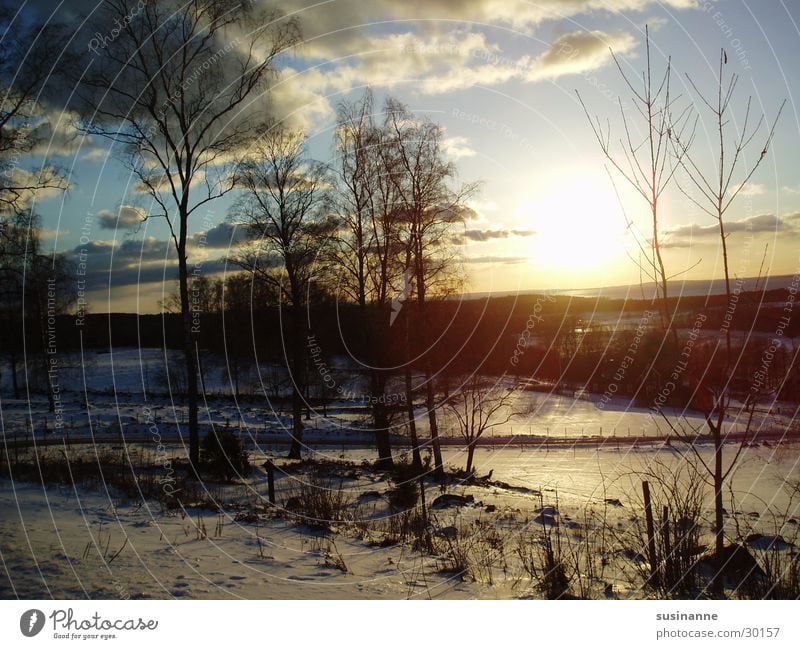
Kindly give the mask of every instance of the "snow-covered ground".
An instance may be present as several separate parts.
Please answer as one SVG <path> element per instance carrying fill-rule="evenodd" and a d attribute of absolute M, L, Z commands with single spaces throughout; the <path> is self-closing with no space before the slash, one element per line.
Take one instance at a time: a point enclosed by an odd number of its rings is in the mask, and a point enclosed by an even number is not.
<path fill-rule="evenodd" d="M 217 371 L 209 375 L 201 415 L 202 433 L 221 426 L 240 431 L 254 466 L 253 473 L 231 485 L 205 484 L 204 504 L 183 501 L 183 510 L 165 511 L 159 503 L 130 498 L 104 485 L 46 487 L 25 482 L 0 481 L 0 597 L 313 598 L 421 598 L 511 597 L 531 595 L 531 580 L 505 560 L 470 580 L 446 571 L 448 560 L 388 538 L 384 529 L 399 514 L 387 505 L 392 483 L 366 466 L 375 459 L 369 411 L 357 380 L 347 379 L 348 396 L 327 404 L 324 410 L 311 411 L 304 425 L 307 457 L 351 464 L 329 488 L 340 489 L 353 513 L 346 524 L 321 531 L 266 507 L 267 480 L 263 463 L 268 457 L 281 464 L 291 423 L 283 402 L 263 395 L 235 399 Z M 695 455 L 685 447 L 659 440 L 668 432 L 658 416 L 617 399 L 598 407 L 598 399 L 522 391 L 513 407 L 526 413 L 490 433 L 498 444 L 476 449 L 477 475 L 492 474 L 492 481 L 478 486 L 448 485 L 449 494 L 474 496 L 474 505 L 437 511 L 432 523 L 438 551 L 447 547 L 445 530 L 506 529 L 503 557 L 516 555 L 513 548 L 535 525 L 543 507 L 557 508 L 568 534 L 592 536 L 588 517 L 604 517 L 603 526 L 628 526 L 637 523 L 642 475 L 675 471 Z M 116 349 L 111 353 L 60 358 L 60 421 L 55 420 L 42 396 L 0 402 L 2 456 L 55 460 L 67 453 L 96 458 L 99 450 L 173 459 L 187 456 L 179 435 L 185 431 L 186 408 L 164 391 L 163 350 Z M 800 494 L 788 486 L 800 483 L 800 441 L 762 441 L 745 448 L 729 481 L 727 535 L 742 539 L 747 533 L 778 534 L 797 540 Z M 308 479 L 309 474 L 289 471 L 277 474 L 279 510 Z M 754 428 L 786 430 L 796 406 L 781 404 L 787 415 L 761 415 Z M 446 465 L 463 469 L 466 454 L 457 444 L 444 449 Z M 399 425 L 393 431 L 397 455 L 408 454 L 405 429 Z M 441 434 L 457 442 L 456 426 L 441 409 Z M 33 437 L 53 443 L 35 450 L 13 444 Z M 428 435 L 426 412 L 417 408 L 421 439 Z M 697 460 L 709 463 L 710 445 L 697 445 Z M 444 492 L 428 480 L 428 504 Z M 604 577 L 624 596 L 625 586 L 610 573 Z M 575 444 L 583 436 L 605 438 L 590 444 Z M 725 458 L 734 458 L 737 445 L 727 444 Z M 8 375 L 3 373 L 1 389 L 9 394 Z M 654 438 L 631 444 L 630 435 Z M 166 363 L 179 363 L 173 352 L 167 352 Z M 688 413 L 690 423 L 701 423 L 696 414 Z"/>
<path fill-rule="evenodd" d="M 266 478 L 261 457 L 254 458 L 254 474 L 234 485 L 207 485 L 206 497 L 219 505 L 220 512 L 188 506 L 184 511 L 164 512 L 156 502 L 135 503 L 113 490 L 40 486 L 0 481 L 0 550 L 2 554 L 0 597 L 181 598 L 498 598 L 530 595 L 531 584 L 510 566 L 496 567 L 493 578 L 466 579 L 442 570 L 443 561 L 399 543 L 382 544 L 356 523 L 391 516 L 386 504 L 387 483 L 358 463 L 374 456 L 371 449 L 350 448 L 346 451 L 327 449 L 314 454 L 321 460 L 349 460 L 353 468 L 331 483 L 353 506 L 353 522 L 326 531 L 310 527 L 295 519 L 262 515 L 258 521 L 236 521 L 236 515 L 266 503 Z M 436 529 L 486 523 L 492 528 L 514 521 L 504 542 L 509 549 L 529 531 L 538 529 L 536 516 L 542 505 L 557 507 L 563 521 L 581 533 L 589 512 L 607 517 L 609 527 L 628 525 L 636 514 L 642 471 L 660 464 L 673 468 L 684 461 L 674 449 L 656 446 L 644 448 L 524 448 L 481 449 L 476 457 L 480 472 L 492 470 L 494 480 L 508 486 L 485 487 L 450 485 L 448 493 L 475 496 L 476 506 L 436 511 L 434 518 Z M 734 474 L 732 489 L 737 496 L 735 516 L 728 519 L 728 533 L 734 537 L 733 524 L 745 522 L 749 530 L 796 539 L 800 504 L 785 488 L 784 479 L 800 479 L 800 447 L 793 445 L 746 449 Z M 278 472 L 277 501 L 284 504 L 308 479 L 308 475 Z M 454 448 L 446 451 L 446 464 L 463 465 L 463 454 Z M 429 483 L 428 506 L 442 492 Z M 709 449 L 703 448 L 700 456 L 709 459 Z M 615 591 L 625 596 L 623 584 Z M 611 573 L 604 578 L 615 584 Z"/>
<path fill-rule="evenodd" d="M 53 436 L 133 439 L 154 437 L 175 438 L 188 419 L 180 398 L 170 394 L 164 367 L 180 367 L 180 357 L 174 350 L 118 348 L 107 353 L 61 354 L 59 358 L 59 419 L 49 412 L 45 398 L 37 393 L 18 400 L 5 398 L 2 402 L 2 434 L 6 439 Z M 647 408 L 635 407 L 623 398 L 602 403 L 598 395 L 573 396 L 522 391 L 511 406 L 519 414 L 508 422 L 486 432 L 486 437 L 538 436 L 552 441 L 585 437 L 661 437 L 671 434 L 663 419 Z M 269 397 L 274 393 L 264 378 L 280 372 L 273 366 L 261 366 L 249 388 L 255 392 L 236 400 L 220 368 L 209 372 L 205 382 L 206 394 L 201 403 L 200 422 L 205 431 L 221 426 L 232 426 L 252 441 L 287 441 L 291 424 L 286 400 Z M 343 393 L 325 405 L 310 410 L 305 424 L 309 442 L 370 442 L 372 438 L 364 381 L 343 371 L 337 377 Z M 752 431 L 779 432 L 797 424 L 795 404 L 777 404 L 780 414 L 756 413 L 751 426 Z M 444 407 L 439 414 L 442 436 L 458 437 L 458 426 Z M 698 430 L 704 428 L 700 413 L 668 412 Z M 425 408 L 416 408 L 419 434 L 427 435 L 428 423 Z M 728 432 L 743 431 L 747 422 L 728 417 Z M 0 391 L 10 394 L 10 376 L 4 371 L 0 381 Z M 392 431 L 400 437 L 407 432 L 401 419 Z"/>

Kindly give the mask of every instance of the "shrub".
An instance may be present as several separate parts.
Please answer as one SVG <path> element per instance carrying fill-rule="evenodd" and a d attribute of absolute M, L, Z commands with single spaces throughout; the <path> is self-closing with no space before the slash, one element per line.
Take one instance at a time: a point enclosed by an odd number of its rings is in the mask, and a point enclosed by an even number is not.
<path fill-rule="evenodd" d="M 286 502 L 285 509 L 294 514 L 307 524 L 317 528 L 330 529 L 330 524 L 352 521 L 355 514 L 354 505 L 352 501 L 344 490 L 341 483 L 325 477 L 319 471 L 310 475 L 306 482 L 302 482 L 299 487 L 291 492 Z"/>
<path fill-rule="evenodd" d="M 214 476 L 229 481 L 249 470 L 250 466 L 247 455 L 240 439 L 227 428 L 220 431 L 212 430 L 203 440 L 201 448 L 201 461 L 207 471 Z"/>

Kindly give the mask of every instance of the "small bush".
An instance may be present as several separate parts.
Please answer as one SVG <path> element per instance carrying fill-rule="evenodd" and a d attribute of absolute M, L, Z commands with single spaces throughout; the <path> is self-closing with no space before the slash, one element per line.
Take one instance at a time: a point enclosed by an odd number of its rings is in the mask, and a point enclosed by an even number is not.
<path fill-rule="evenodd" d="M 224 429 L 220 431 L 212 431 L 203 439 L 201 447 L 201 461 L 207 471 L 214 476 L 228 481 L 248 471 L 250 467 L 249 461 L 241 440 L 228 429 Z"/>
<path fill-rule="evenodd" d="M 285 508 L 306 523 L 313 526 L 328 529 L 332 523 L 348 522 L 353 520 L 354 516 L 353 503 L 340 484 L 317 473 L 311 475 L 299 488 L 291 492 L 286 502 Z"/>
<path fill-rule="evenodd" d="M 401 463 L 397 462 L 393 468 L 391 482 L 393 487 L 388 494 L 389 501 L 393 508 L 400 510 L 408 510 L 415 507 L 419 499 L 419 488 L 418 484 L 419 476 L 419 470 L 410 463 Z"/>

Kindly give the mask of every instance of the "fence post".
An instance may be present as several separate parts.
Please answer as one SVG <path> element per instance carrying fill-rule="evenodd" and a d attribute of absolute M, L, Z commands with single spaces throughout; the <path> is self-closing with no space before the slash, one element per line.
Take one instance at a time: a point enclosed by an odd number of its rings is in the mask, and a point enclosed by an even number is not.
<path fill-rule="evenodd" d="M 266 462 L 267 475 L 268 479 L 268 497 L 271 504 L 275 504 L 274 472 L 275 466 L 271 459 Z"/>
<path fill-rule="evenodd" d="M 658 585 L 658 569 L 655 540 L 655 531 L 653 513 L 649 485 L 648 481 L 643 481 L 642 486 L 644 501 L 646 520 L 646 526 L 648 553 L 648 560 L 650 564 L 650 581 L 653 586 Z"/>
<path fill-rule="evenodd" d="M 665 505 L 663 508 L 662 525 L 662 534 L 665 556 L 664 579 L 665 585 L 673 585 L 676 574 L 673 567 L 673 561 L 670 534 L 669 507 Z"/>
<path fill-rule="evenodd" d="M 428 520 L 426 501 L 425 494 L 424 480 L 423 476 L 419 476 L 419 482 L 421 503 L 422 509 L 423 519 L 427 526 Z"/>

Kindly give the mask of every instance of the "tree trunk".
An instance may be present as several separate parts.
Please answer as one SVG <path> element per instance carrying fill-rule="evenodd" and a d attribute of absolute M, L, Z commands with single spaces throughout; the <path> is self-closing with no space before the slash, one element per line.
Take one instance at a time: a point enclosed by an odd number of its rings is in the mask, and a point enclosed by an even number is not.
<path fill-rule="evenodd" d="M 12 351 L 10 361 L 11 372 L 12 378 L 12 383 L 14 398 L 19 400 L 20 396 L 17 368 L 17 356 L 15 351 Z"/>
<path fill-rule="evenodd" d="M 418 437 L 416 427 L 412 386 L 411 370 L 407 360 L 405 366 L 405 380 L 406 406 L 410 440 L 412 448 L 412 463 L 415 468 L 422 469 L 422 462 Z"/>
<path fill-rule="evenodd" d="M 387 407 L 385 400 L 386 377 L 380 369 L 373 367 L 372 373 L 372 395 L 374 399 L 373 408 L 373 421 L 375 430 L 378 459 L 377 466 L 381 468 L 391 468 L 393 464 Z"/>
<path fill-rule="evenodd" d="M 393 465 L 393 461 L 391 449 L 388 419 L 386 405 L 385 403 L 376 403 L 373 407 L 373 414 L 375 427 L 376 443 L 378 454 L 378 459 L 377 466 L 380 468 L 391 468 Z"/>
<path fill-rule="evenodd" d="M 428 414 L 435 469 L 434 470 L 434 476 L 438 479 L 442 479 L 444 476 L 443 462 L 438 431 L 438 426 L 435 407 L 436 407 L 432 373 L 429 365 L 426 360 L 425 380 L 426 378 L 426 406 Z"/>
<path fill-rule="evenodd" d="M 289 362 L 290 378 L 292 382 L 292 440 L 288 458 L 293 459 L 301 459 L 303 428 L 302 418 L 304 402 L 302 391 L 303 377 L 302 357 L 303 331 L 302 311 L 299 306 L 300 302 L 299 292 L 293 287 L 292 295 L 293 303 L 291 309 L 290 328 L 288 332 L 289 340 L 290 357 Z"/>
<path fill-rule="evenodd" d="M 723 596 L 724 582 L 722 572 L 724 568 L 723 558 L 724 554 L 724 527 L 723 486 L 723 447 L 720 426 L 714 426 L 712 430 L 714 443 L 714 473 L 713 480 L 714 484 L 715 540 L 715 573 L 712 582 L 712 592 L 719 597 Z"/>
<path fill-rule="evenodd" d="M 179 268 L 179 288 L 183 329 L 183 348 L 187 381 L 188 421 L 189 429 L 189 461 L 196 476 L 199 470 L 199 440 L 198 417 L 198 389 L 194 337 L 189 299 L 188 282 L 188 273 L 185 242 L 185 219 L 181 219 L 181 243 L 178 250 Z"/>
<path fill-rule="evenodd" d="M 406 402 L 406 409 L 409 429 L 409 433 L 412 450 L 412 463 L 415 468 L 422 469 L 422 462 L 419 441 L 417 433 L 415 416 L 411 368 L 410 364 L 411 354 L 409 329 L 410 311 L 407 307 L 403 318 L 404 324 L 404 375 Z"/>
<path fill-rule="evenodd" d="M 292 392 L 292 440 L 290 450 L 288 454 L 288 458 L 297 460 L 301 459 L 303 429 L 302 418 L 302 410 L 303 402 L 301 392 L 293 385 Z"/>
<path fill-rule="evenodd" d="M 477 440 L 474 440 L 468 443 L 468 447 L 466 467 L 466 472 L 467 474 L 471 473 L 473 463 L 475 448 Z"/>
<path fill-rule="evenodd" d="M 426 406 L 428 413 L 431 441 L 434 459 L 434 475 L 437 480 L 442 480 L 444 476 L 444 470 L 438 432 L 438 427 L 433 379 L 433 373 L 431 368 L 429 339 L 430 335 L 427 317 L 425 276 L 422 267 L 422 251 L 417 249 L 416 262 L 418 317 L 421 330 L 421 338 L 425 347 L 425 355 L 424 362 L 425 368 Z"/>

